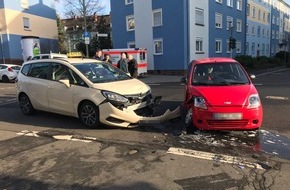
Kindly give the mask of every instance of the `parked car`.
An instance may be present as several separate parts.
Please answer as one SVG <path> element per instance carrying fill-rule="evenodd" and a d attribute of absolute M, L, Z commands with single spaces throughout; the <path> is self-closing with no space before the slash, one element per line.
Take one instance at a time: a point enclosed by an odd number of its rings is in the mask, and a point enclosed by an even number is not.
<path fill-rule="evenodd" d="M 22 66 L 10 64 L 0 64 L 0 80 L 3 80 L 1 81 L 6 83 L 8 82 L 16 79 L 19 71 L 21 67 Z"/>
<path fill-rule="evenodd" d="M 53 53 L 49 53 L 47 54 L 40 54 L 33 57 L 32 56 L 32 60 L 45 59 L 65 59 L 69 57 L 65 54 Z"/>
<path fill-rule="evenodd" d="M 140 123 L 159 122 L 174 118 L 179 116 L 179 109 L 172 111 L 169 110 L 162 115 L 157 117 L 151 117 L 155 107 L 162 97 L 157 97 L 153 98 L 150 87 L 141 81 L 137 79 L 132 78 L 125 73 L 111 65 L 104 62 L 91 59 L 69 58 L 67 59 L 46 59 L 32 60 L 24 63 L 18 76 L 16 84 L 17 88 L 17 98 L 22 112 L 27 115 L 31 114 L 36 110 L 41 110 L 71 116 L 78 117 L 85 126 L 92 127 L 97 127 L 100 123 L 111 126 L 124 127 L 137 127 Z"/>
<path fill-rule="evenodd" d="M 185 123 L 189 131 L 194 131 L 194 129 L 209 130 L 243 130 L 248 131 L 259 129 L 262 123 L 263 117 L 263 111 L 261 101 L 258 92 L 250 79 L 256 77 L 253 75 L 249 76 L 240 63 L 233 59 L 227 58 L 204 58 L 206 59 L 195 60 L 191 62 L 188 68 L 188 73 L 186 79 L 184 104 L 188 111 L 186 116 Z"/>

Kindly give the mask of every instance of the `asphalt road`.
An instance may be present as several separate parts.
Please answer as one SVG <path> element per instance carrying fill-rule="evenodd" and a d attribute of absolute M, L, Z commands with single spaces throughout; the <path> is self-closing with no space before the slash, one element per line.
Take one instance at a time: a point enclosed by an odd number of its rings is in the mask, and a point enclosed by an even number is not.
<path fill-rule="evenodd" d="M 290 158 L 290 117 L 290 70 L 274 70 L 258 73 L 257 78 L 254 82 L 260 94 L 264 109 L 264 119 L 261 132 L 256 137 L 240 132 L 197 132 L 197 134 L 184 134 L 183 119 L 158 125 L 144 126 L 133 129 L 120 129 L 104 127 L 97 129 L 86 129 L 74 118 L 43 112 L 39 112 L 33 116 L 24 116 L 20 111 L 15 98 L 15 89 L 13 83 L 0 83 L 0 189 L 286 189 L 290 184 L 289 180 Z M 160 79 L 153 83 L 149 82 L 154 95 L 163 95 L 163 102 L 157 110 L 157 114 L 168 108 L 173 109 L 180 105 L 183 99 L 183 85 L 176 81 L 164 82 Z"/>

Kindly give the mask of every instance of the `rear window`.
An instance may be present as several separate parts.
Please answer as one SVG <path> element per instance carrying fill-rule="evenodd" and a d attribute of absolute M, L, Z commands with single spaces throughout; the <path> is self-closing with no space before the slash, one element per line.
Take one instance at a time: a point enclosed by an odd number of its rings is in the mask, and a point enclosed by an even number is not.
<path fill-rule="evenodd" d="M 31 66 L 31 64 L 25 64 L 27 65 L 23 65 L 21 72 L 22 74 L 27 76 Z"/>

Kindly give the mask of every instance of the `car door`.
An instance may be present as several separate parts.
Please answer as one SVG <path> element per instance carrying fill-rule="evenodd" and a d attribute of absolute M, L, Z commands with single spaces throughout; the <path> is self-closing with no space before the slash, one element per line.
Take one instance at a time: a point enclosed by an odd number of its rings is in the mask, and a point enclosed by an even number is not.
<path fill-rule="evenodd" d="M 50 110 L 57 113 L 68 115 L 73 115 L 74 111 L 74 93 L 76 86 L 72 85 L 68 88 L 63 82 L 62 84 L 61 80 L 69 80 L 72 84 L 74 79 L 73 80 L 72 73 L 73 71 L 66 66 L 62 64 L 58 63 L 52 63 L 52 67 L 51 80 L 48 86 L 48 102 Z"/>
<path fill-rule="evenodd" d="M 38 63 L 34 63 L 32 64 L 29 72 L 27 75 L 28 76 L 27 80 L 23 81 L 24 85 L 27 89 L 25 90 L 29 97 L 33 105 L 36 109 L 47 110 L 48 110 L 48 102 L 47 93 L 48 89 L 47 87 L 49 82 L 48 78 L 49 70 L 49 63 L 44 62 L 40 62 Z"/>

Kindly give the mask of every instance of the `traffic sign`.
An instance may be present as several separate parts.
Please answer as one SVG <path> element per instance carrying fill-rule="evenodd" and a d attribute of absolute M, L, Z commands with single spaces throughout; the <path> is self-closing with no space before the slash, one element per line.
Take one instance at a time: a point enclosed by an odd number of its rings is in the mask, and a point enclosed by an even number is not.
<path fill-rule="evenodd" d="M 90 38 L 89 37 L 85 37 L 85 44 L 90 44 Z"/>
<path fill-rule="evenodd" d="M 108 34 L 102 33 L 101 33 L 97 35 L 99 36 L 97 37 L 108 37 Z"/>
<path fill-rule="evenodd" d="M 87 38 L 85 37 L 90 37 L 90 32 L 86 31 L 85 33 L 84 31 L 84 37 Z"/>

